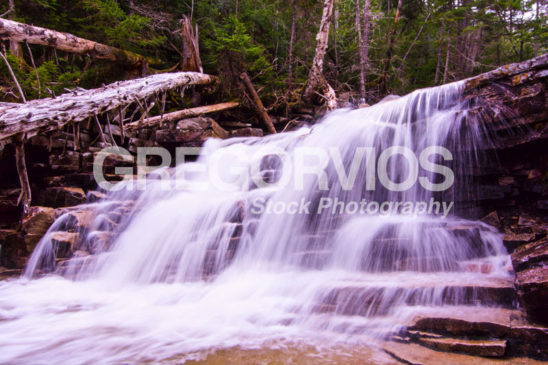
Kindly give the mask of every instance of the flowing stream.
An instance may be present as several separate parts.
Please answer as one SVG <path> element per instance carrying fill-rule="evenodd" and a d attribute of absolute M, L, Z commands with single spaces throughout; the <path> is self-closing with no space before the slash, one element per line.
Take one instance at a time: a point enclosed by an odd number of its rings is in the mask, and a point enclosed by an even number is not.
<path fill-rule="evenodd" d="M 197 161 L 158 171 L 171 179 L 148 179 L 146 189 L 137 189 L 138 182 L 125 183 L 124 188 L 89 206 L 98 216 L 84 228 L 80 227 L 82 249 L 69 261 L 55 260 L 60 248 L 51 240 L 53 232 L 66 230 L 75 224 L 69 214 L 58 219 L 36 248 L 21 279 L 0 282 L 0 363 L 61 364 L 177 363 L 202 359 L 212 352 L 232 348 L 256 350 L 300 346 L 366 346 L 373 339 L 384 339 L 398 333 L 419 311 L 450 306 L 498 305 L 483 298 L 481 287 L 495 287 L 510 277 L 508 257 L 497 231 L 483 223 L 459 218 L 452 203 L 474 199 L 470 176 L 489 140 L 485 127 L 468 116 L 469 103 L 462 100 L 463 82 L 419 91 L 363 109 L 333 111 L 312 127 L 266 137 L 208 141 Z M 417 167 L 401 153 L 386 159 L 382 152 L 394 147 L 393 151 L 411 151 L 419 163 Z M 433 146 L 443 147 L 451 154 L 420 158 L 422 151 Z M 445 174 L 428 168 L 430 162 L 446 167 Z M 111 234 L 112 244 L 101 244 L 99 237 Z M 453 171 L 454 183 L 442 185 L 449 176 L 446 169 Z M 425 188 L 419 181 L 438 185 L 440 190 Z M 388 182 L 380 176 L 384 170 L 390 176 Z M 223 182 L 212 183 L 212 176 Z"/>

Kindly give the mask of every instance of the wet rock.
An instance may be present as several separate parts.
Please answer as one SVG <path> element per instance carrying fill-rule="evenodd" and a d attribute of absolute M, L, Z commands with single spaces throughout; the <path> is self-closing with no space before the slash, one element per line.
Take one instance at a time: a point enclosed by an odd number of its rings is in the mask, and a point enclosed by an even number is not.
<path fill-rule="evenodd" d="M 71 232 L 83 232 L 89 230 L 97 214 L 95 206 L 89 206 L 81 206 L 69 208 L 59 208 L 55 210 L 55 215 L 56 219 L 62 217 L 62 221 L 59 222 L 60 226 L 59 227 L 60 230 Z"/>
<path fill-rule="evenodd" d="M 54 249 L 56 253 L 56 258 L 67 258 L 72 256 L 72 253 L 78 250 L 78 246 L 80 234 L 75 232 L 53 232 L 51 235 L 51 241 Z"/>
<path fill-rule="evenodd" d="M 103 193 L 99 191 L 89 191 L 87 194 L 86 200 L 88 203 L 92 203 L 97 202 L 103 200 L 107 197 L 107 194 Z"/>
<path fill-rule="evenodd" d="M 536 236 L 534 233 L 521 233 L 507 232 L 503 237 L 503 242 L 505 246 L 510 253 L 514 251 L 517 247 L 535 240 Z"/>
<path fill-rule="evenodd" d="M 14 223 L 20 218 L 20 214 L 17 202 L 20 193 L 20 189 L 5 189 L 0 191 L 0 226 L 4 227 L 9 226 Z"/>
<path fill-rule="evenodd" d="M 202 130 L 175 129 L 173 130 L 157 130 L 155 138 L 157 142 L 161 144 L 170 143 L 181 143 L 194 141 L 202 139 L 206 131 Z"/>
<path fill-rule="evenodd" d="M 52 187 L 50 188 L 45 188 L 39 196 L 39 201 L 42 205 L 54 207 L 54 208 L 61 207 L 66 207 L 78 205 L 84 203 L 86 199 L 85 193 L 83 189 L 74 187 Z"/>
<path fill-rule="evenodd" d="M 247 137 L 254 136 L 259 137 L 263 136 L 263 132 L 262 129 L 254 128 L 248 128 L 250 127 L 246 128 L 236 129 L 230 132 L 230 136 L 233 137 Z"/>
<path fill-rule="evenodd" d="M 441 364 L 445 365 L 482 364 L 493 364 L 493 359 L 482 359 L 482 358 L 459 353 L 450 353 L 438 351 L 417 344 L 409 343 L 401 343 L 390 341 L 385 341 L 377 344 L 377 346 L 401 362 L 407 364 Z M 513 357 L 504 360 L 514 365 L 527 365 L 540 364 L 542 363 L 526 358 Z M 502 363 L 503 360 L 498 360 Z"/>
<path fill-rule="evenodd" d="M 476 356 L 491 357 L 503 357 L 505 354 L 507 341 L 487 340 L 470 340 L 450 338 L 424 338 L 420 337 L 418 342 L 428 347 L 431 347 L 437 350 L 449 352 L 458 352 Z"/>
<path fill-rule="evenodd" d="M 409 329 L 423 331 L 476 338 L 481 337 L 488 339 L 496 338 L 507 341 L 507 355 L 524 355 L 548 359 L 548 328 L 530 323 L 522 312 L 503 308 L 450 306 L 443 308 L 433 308 L 415 318 Z"/>
<path fill-rule="evenodd" d="M 91 232 L 87 238 L 88 251 L 93 254 L 101 253 L 110 248 L 111 245 L 114 240 L 115 236 L 113 232 L 101 231 L 95 231 Z"/>
<path fill-rule="evenodd" d="M 548 323 L 548 237 L 517 248 L 512 255 L 512 262 L 516 275 L 516 279 L 515 283 L 520 302 L 531 317 L 543 323 Z"/>
<path fill-rule="evenodd" d="M 534 267 L 523 270 L 516 273 L 516 285 L 517 291 L 520 301 L 527 311 L 530 316 L 536 320 L 543 323 L 548 324 L 548 266 L 542 267 Z"/>
<path fill-rule="evenodd" d="M 68 151 L 63 154 L 58 154 L 60 155 L 54 154 L 50 155 L 49 159 L 49 163 L 53 171 L 57 171 L 78 172 L 80 168 L 80 153 L 72 151 Z"/>
<path fill-rule="evenodd" d="M 53 208 L 37 206 L 30 207 L 30 209 L 28 214 L 22 220 L 21 230 L 24 235 L 24 240 L 26 248 L 29 253 L 33 251 L 35 246 L 47 231 L 54 221 L 55 215 L 55 211 Z"/>
<path fill-rule="evenodd" d="M 209 138 L 227 138 L 230 134 L 211 118 L 205 117 L 197 117 L 182 120 L 178 122 L 173 129 L 170 125 L 163 127 L 167 129 L 160 129 L 156 131 L 155 136 L 157 142 L 161 144 L 183 143 L 192 142 L 203 142 Z"/>
<path fill-rule="evenodd" d="M 23 255 L 25 249 L 22 243 L 22 239 L 20 234 L 16 230 L 10 229 L 4 229 L 0 231 L 0 265 L 9 268 L 16 268 L 21 266 L 20 263 L 19 257 Z"/>
<path fill-rule="evenodd" d="M 500 229 L 502 227 L 500 219 L 498 214 L 497 211 L 493 211 L 481 219 L 481 221 L 498 229 Z"/>

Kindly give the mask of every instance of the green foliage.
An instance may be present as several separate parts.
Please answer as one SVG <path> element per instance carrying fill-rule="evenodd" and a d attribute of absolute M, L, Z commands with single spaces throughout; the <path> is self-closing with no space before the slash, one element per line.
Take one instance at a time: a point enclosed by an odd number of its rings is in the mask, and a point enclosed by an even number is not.
<path fill-rule="evenodd" d="M 167 69 L 179 61 L 182 41 L 178 33 L 180 15 L 192 16 L 193 23 L 199 26 L 200 51 L 205 72 L 220 75 L 235 92 L 239 92 L 236 86 L 237 77 L 242 70 L 248 72 L 266 104 L 277 101 L 279 96 L 287 92 L 290 40 L 294 3 L 296 14 L 295 34 L 292 64 L 292 85 L 296 90 L 306 83 L 316 44 L 315 37 L 318 30 L 323 1 L 313 0 L 144 0 L 16 0 L 16 20 L 65 32 L 163 60 Z M 388 64 L 387 92 L 401 94 L 416 88 L 433 85 L 437 70 L 449 82 L 492 69 L 499 65 L 527 59 L 548 51 L 547 7 L 542 0 L 470 0 L 459 2 L 444 0 L 404 0 L 400 21 L 394 22 L 398 0 L 371 0 L 371 28 L 366 86 L 372 102 L 384 96 L 379 87 L 386 63 L 389 43 L 392 51 Z M 340 92 L 355 92 L 358 86 L 359 66 L 359 51 L 356 27 L 356 0 L 336 0 L 328 51 L 324 64 L 324 73 L 329 83 Z M 90 88 L 122 78 L 125 71 L 106 62 L 92 61 L 80 56 L 68 58 L 61 51 L 56 58 L 51 50 L 33 46 L 42 85 L 42 97 L 47 95 L 46 87 L 57 93 L 75 86 Z M 37 81 L 27 53 L 23 62 L 9 56 L 15 72 L 29 98 L 37 97 Z M 0 65 L 0 83 L 9 89 L 14 87 L 4 65 Z M 445 68 L 447 53 L 449 57 L 447 72 Z M 439 34 L 443 23 L 444 32 Z M 394 42 L 389 42 L 392 33 Z"/>
<path fill-rule="evenodd" d="M 265 56 L 266 51 L 263 45 L 253 43 L 252 39 L 247 30 L 245 24 L 241 22 L 234 16 L 229 16 L 224 23 L 218 25 L 211 23 L 213 32 L 212 37 L 204 39 L 205 46 L 217 56 L 208 60 L 212 66 L 218 66 L 219 62 L 224 57 L 230 57 L 235 58 L 233 62 L 240 62 L 241 71 L 248 70 L 255 72 L 268 72 L 271 66 Z"/>

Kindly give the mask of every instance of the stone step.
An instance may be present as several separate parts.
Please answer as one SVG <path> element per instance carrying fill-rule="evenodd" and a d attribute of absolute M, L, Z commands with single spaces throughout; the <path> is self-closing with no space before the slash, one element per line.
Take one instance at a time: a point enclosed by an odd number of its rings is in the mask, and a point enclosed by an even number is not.
<path fill-rule="evenodd" d="M 363 280 L 332 283 L 326 288 L 325 293 L 318 301 L 315 311 L 325 313 L 335 313 L 343 315 L 356 315 L 370 317 L 387 315 L 401 306 L 442 305 L 471 305 L 494 306 L 511 308 L 515 305 L 516 297 L 511 278 L 506 279 L 484 278 L 465 274 L 437 273 L 414 275 L 412 276 L 401 273 L 363 275 Z"/>
<path fill-rule="evenodd" d="M 548 360 L 548 328 L 529 321 L 524 312 L 505 308 L 495 308 L 472 306 L 445 306 L 426 308 L 417 311 L 408 326 L 408 330 L 442 334 L 446 336 L 461 337 L 476 339 L 498 339 L 507 341 L 507 354 L 532 356 Z"/>
<path fill-rule="evenodd" d="M 408 364 L 427 365 L 433 364 L 454 365 L 461 365 L 465 364 L 472 365 L 493 365 L 500 364 L 529 365 L 544 364 L 544 362 L 522 357 L 507 357 L 503 359 L 497 359 L 480 357 L 459 353 L 450 353 L 436 350 L 413 343 L 403 343 L 391 341 L 372 341 L 371 345 L 383 350 L 402 363 Z"/>
<path fill-rule="evenodd" d="M 507 344 L 507 340 L 470 340 L 450 338 L 432 338 L 420 337 L 416 340 L 420 344 L 440 351 L 451 352 L 464 353 L 469 355 L 487 357 L 503 357 L 505 354 Z"/>

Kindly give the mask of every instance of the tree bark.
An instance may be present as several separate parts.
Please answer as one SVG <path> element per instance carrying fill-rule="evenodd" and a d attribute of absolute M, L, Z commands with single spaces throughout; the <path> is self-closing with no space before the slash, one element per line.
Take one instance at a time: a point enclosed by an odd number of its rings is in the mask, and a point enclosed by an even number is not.
<path fill-rule="evenodd" d="M 447 49 L 445 63 L 444 73 L 443 75 L 443 79 L 442 83 L 444 84 L 447 82 L 449 71 L 450 50 L 450 45 L 448 40 Z"/>
<path fill-rule="evenodd" d="M 149 63 L 157 63 L 155 59 L 146 58 L 140 55 L 96 42 L 77 37 L 71 34 L 47 29 L 0 18 L 0 39 L 8 39 L 15 42 L 21 42 L 26 41 L 31 44 L 53 47 L 62 51 L 79 54 L 87 54 L 94 58 L 112 61 L 117 63 L 134 67 L 141 67 L 145 66 Z"/>
<path fill-rule="evenodd" d="M 191 72 L 159 74 L 140 79 L 117 82 L 101 88 L 91 90 L 77 91 L 59 96 L 54 99 L 50 98 L 31 101 L 22 105 L 0 108 L 0 140 L 6 139 L 23 132 L 29 138 L 40 132 L 45 132 L 58 129 L 70 122 L 79 122 L 95 116 L 144 99 L 159 94 L 168 90 L 189 85 L 206 85 L 216 83 L 218 79 L 209 75 Z"/>
<path fill-rule="evenodd" d="M 481 27 L 475 31 L 472 40 L 472 44 L 470 45 L 471 49 L 470 48 L 469 58 L 466 63 L 466 75 L 469 75 L 473 73 L 474 69 L 474 68 L 481 44 L 482 29 Z"/>
<path fill-rule="evenodd" d="M 19 93 L 24 104 L 25 102 L 26 104 L 26 99 L 23 91 L 20 85 L 12 68 L 7 59 L 7 58 L 1 50 L 0 52 L 0 56 L 3 60 L 14 82 L 15 83 Z"/>
<path fill-rule="evenodd" d="M 182 23 L 182 33 L 183 47 L 181 61 L 181 71 L 188 71 L 203 72 L 203 70 L 199 52 L 198 33 L 198 29 L 196 26 L 196 33 L 192 26 L 191 20 L 187 16 L 183 16 Z"/>
<path fill-rule="evenodd" d="M 441 75 L 441 66 L 443 55 L 443 41 L 445 26 L 445 21 L 442 20 L 439 36 L 438 54 L 437 58 L 436 69 L 434 84 L 438 85 Z"/>
<path fill-rule="evenodd" d="M 333 10 L 334 0 L 325 0 L 324 3 L 322 17 L 319 29 L 316 37 L 317 43 L 315 54 L 309 74 L 307 85 L 303 94 L 303 99 L 308 102 L 312 102 L 315 91 L 321 87 L 325 82 L 323 75 L 323 64 L 328 45 L 329 33 L 330 26 Z"/>
<path fill-rule="evenodd" d="M 242 80 L 248 91 L 251 95 L 253 103 L 257 111 L 267 130 L 271 133 L 276 134 L 277 132 L 273 124 L 271 119 L 263 105 L 247 73 L 243 72 L 240 76 L 241 81 Z"/>
<path fill-rule="evenodd" d="M 27 172 L 25 157 L 24 142 L 24 138 L 22 134 L 16 138 L 17 140 L 15 144 L 16 160 L 16 166 L 21 187 L 21 191 L 19 196 L 18 203 L 22 205 L 24 214 L 27 214 L 30 208 L 32 199 L 31 192 L 30 184 Z"/>
<path fill-rule="evenodd" d="M 359 70 L 360 68 L 359 77 L 359 93 L 360 99 L 364 100 L 366 95 L 365 79 L 366 67 L 364 53 L 364 43 L 362 30 L 361 24 L 362 20 L 361 7 L 360 0 L 356 0 L 356 6 L 355 23 L 356 31 L 358 38 L 359 60 Z"/>
<path fill-rule="evenodd" d="M 293 62 L 294 42 L 296 26 L 296 0 L 292 0 L 292 19 L 290 39 L 288 59 L 288 89 L 291 90 L 293 85 Z"/>
<path fill-rule="evenodd" d="M 238 102 L 228 102 L 212 105 L 202 106 L 194 108 L 186 109 L 166 114 L 145 119 L 143 121 L 130 123 L 125 126 L 126 132 L 131 133 L 143 127 L 151 127 L 159 125 L 162 122 L 172 122 L 187 118 L 199 116 L 204 114 L 218 112 L 234 108 L 240 105 Z"/>
<path fill-rule="evenodd" d="M 364 23 L 363 42 L 363 55 L 366 69 L 364 77 L 365 85 L 367 82 L 367 74 L 370 66 L 369 57 L 370 39 L 371 17 L 371 0 L 365 0 L 363 10 Z M 365 87 L 366 94 L 367 92 L 367 84 Z M 366 95 L 363 96 L 366 98 Z"/>

